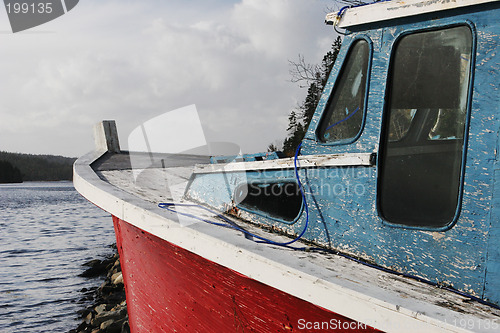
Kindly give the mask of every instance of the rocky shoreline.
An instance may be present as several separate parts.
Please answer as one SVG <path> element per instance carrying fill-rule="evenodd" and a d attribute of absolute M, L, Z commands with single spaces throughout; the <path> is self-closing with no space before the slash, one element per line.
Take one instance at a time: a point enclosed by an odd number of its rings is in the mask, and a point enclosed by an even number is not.
<path fill-rule="evenodd" d="M 88 289 L 84 288 L 81 291 L 83 295 L 82 301 L 93 301 L 91 306 L 78 312 L 82 320 L 79 326 L 75 329 L 70 330 L 69 333 L 130 333 L 123 280 L 120 263 L 119 255 L 116 251 L 114 255 L 103 260 L 96 259 L 83 264 L 88 267 L 80 276 L 90 278 L 105 276 L 105 280 L 100 287 Z"/>

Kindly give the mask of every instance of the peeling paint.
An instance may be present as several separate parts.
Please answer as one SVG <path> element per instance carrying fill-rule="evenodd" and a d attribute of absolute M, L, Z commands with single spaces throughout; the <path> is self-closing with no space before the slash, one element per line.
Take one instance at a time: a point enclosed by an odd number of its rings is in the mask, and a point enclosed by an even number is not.
<path fill-rule="evenodd" d="M 300 169 L 300 176 L 304 186 L 309 207 L 309 227 L 304 237 L 318 245 L 334 248 L 374 263 L 456 288 L 500 304 L 500 207 L 500 167 L 497 154 L 499 148 L 500 118 L 499 88 L 500 76 L 499 36 L 500 26 L 497 19 L 500 14 L 499 3 L 490 2 L 491 11 L 468 12 L 464 8 L 461 14 L 449 18 L 445 17 L 426 22 L 412 22 L 382 29 L 378 26 L 373 29 L 345 36 L 343 46 L 305 137 L 302 150 L 302 160 L 311 164 L 310 169 Z M 408 32 L 466 23 L 474 27 L 476 48 L 474 77 L 469 125 L 469 132 L 461 208 L 458 220 L 451 229 L 444 231 L 416 230 L 407 228 L 396 228 L 383 222 L 377 211 L 377 166 L 350 165 L 314 167 L 314 161 L 308 160 L 307 155 L 368 154 L 379 150 L 380 128 L 383 116 L 386 80 L 392 48 L 400 36 Z M 316 142 L 315 131 L 342 67 L 342 60 L 346 55 L 351 43 L 360 37 L 372 40 L 373 59 L 371 64 L 370 87 L 366 108 L 366 122 L 362 133 L 355 143 L 347 145 L 327 145 Z M 220 191 L 223 182 L 214 174 L 197 174 L 191 185 L 189 195 L 214 207 L 231 206 L 231 197 Z M 252 222 L 296 235 L 305 227 L 305 213 L 294 224 L 285 224 L 246 212 L 239 215 Z M 251 179 L 294 179 L 293 168 L 260 173 L 256 170 L 235 173 L 238 179 L 245 176 Z M 445 4 L 455 2 L 450 0 L 431 0 L 407 6 L 430 6 L 438 3 Z"/>

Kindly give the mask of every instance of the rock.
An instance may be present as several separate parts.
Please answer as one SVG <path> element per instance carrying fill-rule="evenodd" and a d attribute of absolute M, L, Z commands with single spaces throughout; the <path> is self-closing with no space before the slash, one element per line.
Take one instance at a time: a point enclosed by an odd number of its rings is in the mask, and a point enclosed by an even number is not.
<path fill-rule="evenodd" d="M 107 311 L 107 304 L 101 304 L 97 306 L 94 309 L 95 311 L 98 315 L 104 312 L 105 311 Z"/>
<path fill-rule="evenodd" d="M 89 309 L 80 309 L 82 310 L 78 310 L 77 313 L 81 318 L 85 318 L 91 310 Z"/>
<path fill-rule="evenodd" d="M 115 311 L 122 308 L 123 307 L 125 307 L 126 309 L 127 303 L 126 305 L 126 300 L 123 301 L 119 304 L 118 304 L 110 310 L 113 311 Z"/>
<path fill-rule="evenodd" d="M 98 327 L 104 322 L 110 320 L 116 321 L 121 319 L 125 317 L 127 314 L 127 310 L 126 308 L 122 308 L 116 311 L 104 312 L 98 315 L 93 319 L 91 323 L 93 327 Z"/>
<path fill-rule="evenodd" d="M 77 327 L 76 331 L 79 332 L 83 331 L 87 326 L 88 325 L 84 322 L 83 322 Z"/>
<path fill-rule="evenodd" d="M 82 288 L 83 297 L 81 301 L 83 302 L 92 301 L 94 305 L 84 310 L 79 310 L 77 314 L 81 315 L 83 321 L 73 333 L 87 333 L 91 332 L 96 333 L 130 333 L 130 328 L 128 324 L 127 304 L 125 297 L 125 292 L 118 253 L 113 256 L 103 260 L 94 259 L 84 264 L 90 268 L 79 276 L 88 277 L 106 276 L 100 287 Z"/>
<path fill-rule="evenodd" d="M 91 323 L 93 318 L 93 314 L 94 313 L 90 312 L 85 316 L 84 321 L 87 325 Z"/>
<path fill-rule="evenodd" d="M 88 301 L 92 301 L 93 299 L 93 295 L 88 295 L 83 297 L 77 302 L 80 303 L 84 303 Z"/>
<path fill-rule="evenodd" d="M 123 276 L 121 272 L 120 272 L 113 274 L 113 276 L 111 278 L 112 284 L 115 285 L 123 284 Z"/>
<path fill-rule="evenodd" d="M 126 317 L 124 322 L 121 328 L 121 333 L 130 333 L 130 328 L 128 320 L 128 317 Z"/>
<path fill-rule="evenodd" d="M 121 333 L 123 330 L 124 325 L 126 325 L 128 328 L 128 317 L 126 317 L 114 322 L 109 326 L 107 328 L 106 332 L 109 333 Z"/>
<path fill-rule="evenodd" d="M 98 259 L 95 259 L 91 260 L 81 265 L 83 266 L 94 267 L 96 265 L 100 264 L 101 262 L 102 261 Z"/>
<path fill-rule="evenodd" d="M 116 322 L 115 321 L 111 319 L 106 321 L 102 323 L 101 322 L 100 329 L 103 330 L 107 330 L 108 327 L 112 325 L 112 324 Z"/>
<path fill-rule="evenodd" d="M 84 271 L 84 272 L 78 275 L 81 277 L 95 277 L 101 275 L 103 275 L 106 271 L 107 262 L 105 261 L 96 260 L 90 268 Z"/>
<path fill-rule="evenodd" d="M 123 289 L 123 284 L 121 290 L 118 290 L 110 294 L 103 298 L 107 301 L 105 302 L 117 304 L 121 302 L 125 299 L 125 292 Z"/>
<path fill-rule="evenodd" d="M 128 317 L 126 317 L 119 320 L 113 321 L 115 320 L 108 320 L 102 323 L 101 322 L 100 328 L 102 332 L 111 333 L 121 333 L 125 325 L 125 330 L 127 326 L 128 328 Z"/>
<path fill-rule="evenodd" d="M 107 297 L 106 296 L 116 292 L 118 292 L 122 289 L 121 286 L 118 286 L 110 284 L 107 284 L 103 286 L 100 289 L 100 291 L 103 297 Z"/>
<path fill-rule="evenodd" d="M 112 268 L 113 270 L 117 269 L 115 270 L 119 271 L 121 270 L 120 261 L 118 258 L 114 263 Z"/>

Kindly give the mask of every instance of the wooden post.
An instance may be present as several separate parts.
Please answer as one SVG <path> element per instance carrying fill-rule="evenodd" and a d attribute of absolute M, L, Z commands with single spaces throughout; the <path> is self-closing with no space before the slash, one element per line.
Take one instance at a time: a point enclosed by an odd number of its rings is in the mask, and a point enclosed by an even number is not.
<path fill-rule="evenodd" d="M 105 120 L 98 123 L 94 126 L 94 135 L 96 150 L 101 151 L 107 151 L 115 153 L 120 153 L 120 147 L 116 125 L 115 120 Z"/>

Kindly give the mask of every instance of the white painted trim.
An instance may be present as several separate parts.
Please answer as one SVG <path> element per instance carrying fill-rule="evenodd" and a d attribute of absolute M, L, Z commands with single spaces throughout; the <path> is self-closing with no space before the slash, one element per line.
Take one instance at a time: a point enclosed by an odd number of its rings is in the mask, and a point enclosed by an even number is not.
<path fill-rule="evenodd" d="M 193 173 L 197 174 L 206 173 L 231 172 L 258 170 L 271 170 L 294 169 L 294 158 L 284 158 L 284 159 L 244 162 L 235 162 L 224 164 L 200 164 L 196 165 Z M 324 167 L 357 166 L 372 166 L 371 159 L 371 153 L 344 153 L 346 154 L 328 155 L 311 155 L 299 156 L 297 166 L 301 168 Z"/>
<path fill-rule="evenodd" d="M 354 26 L 365 24 L 400 18 L 440 11 L 459 8 L 488 3 L 498 2 L 500 0 L 393 0 L 391 1 L 386 1 L 363 6 L 355 7 L 346 10 L 343 14 L 338 24 L 339 28 L 348 28 Z M 331 20 L 334 13 L 327 15 L 327 20 Z"/>
<path fill-rule="evenodd" d="M 466 304 L 468 310 L 463 313 L 437 304 L 447 299 L 460 303 L 464 298 L 449 292 L 410 279 L 406 279 L 359 264 L 338 256 L 292 251 L 280 247 L 266 246 L 248 240 L 235 230 L 217 227 L 209 224 L 199 223 L 184 227 L 180 226 L 174 213 L 158 208 L 156 203 L 146 201 L 109 184 L 98 177 L 90 165 L 101 156 L 103 152 L 95 152 L 78 159 L 74 166 L 74 184 L 76 189 L 90 201 L 111 214 L 141 229 L 169 242 L 258 281 L 339 314 L 387 332 L 468 332 L 452 323 L 470 320 L 475 320 L 474 331 L 486 331 L 485 319 L 498 318 L 500 312 L 478 303 Z M 427 295 L 422 300 L 414 296 L 423 294 Z"/>

